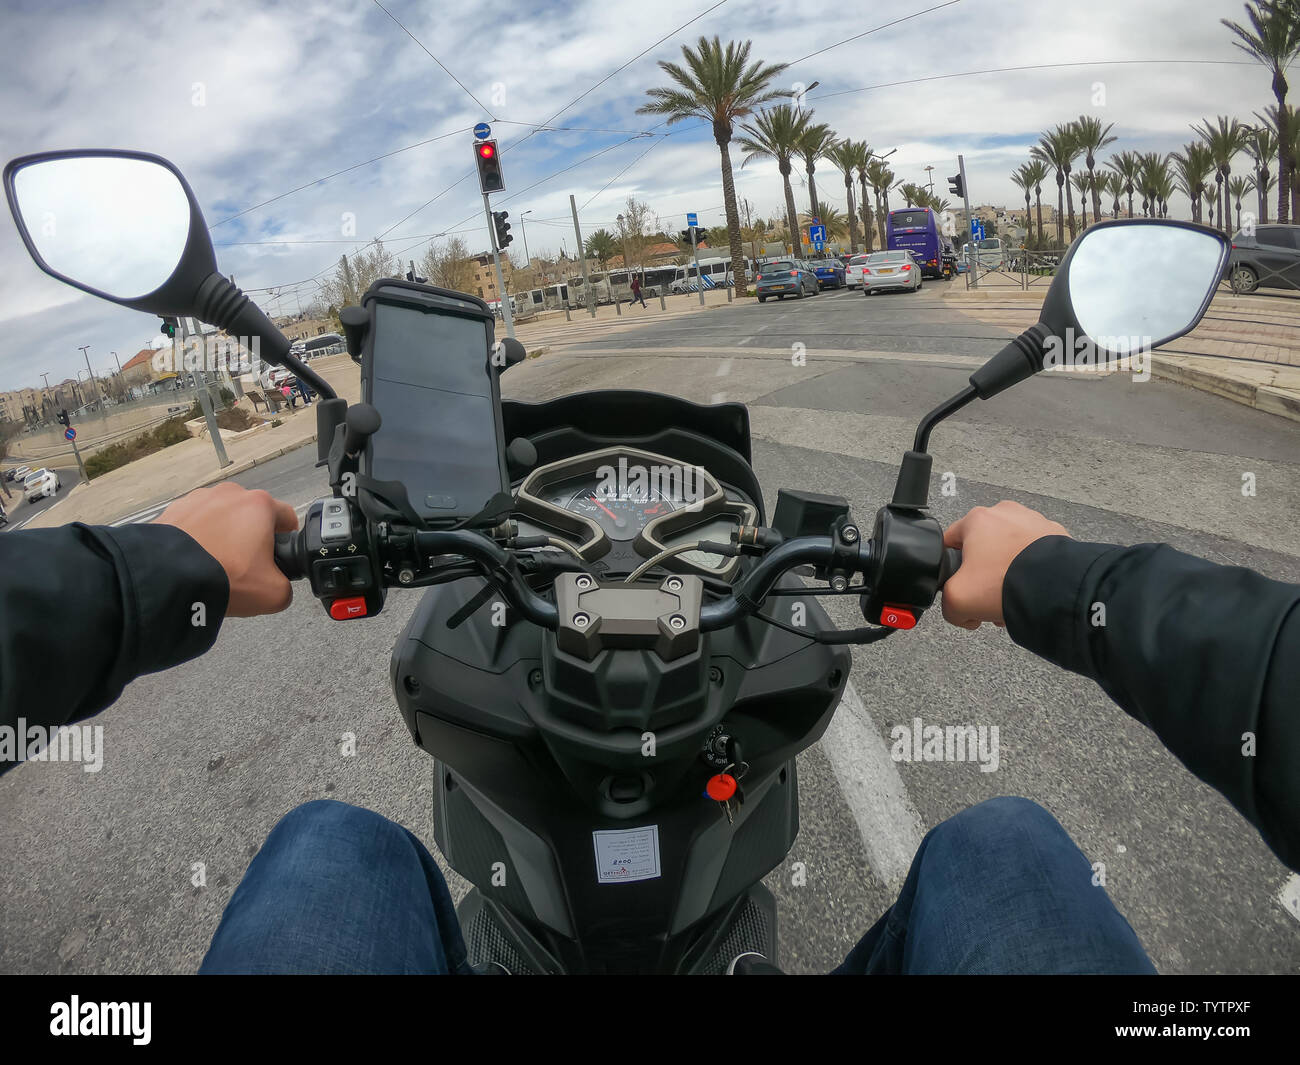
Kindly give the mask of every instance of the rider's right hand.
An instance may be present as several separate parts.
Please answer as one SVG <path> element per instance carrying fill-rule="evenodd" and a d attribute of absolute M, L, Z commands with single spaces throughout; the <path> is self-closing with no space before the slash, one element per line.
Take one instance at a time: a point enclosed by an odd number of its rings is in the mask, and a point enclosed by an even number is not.
<path fill-rule="evenodd" d="M 962 550 L 962 564 L 942 587 L 942 610 L 946 621 L 963 628 L 976 629 L 985 620 L 1003 626 L 1002 596 L 1005 577 L 1012 562 L 1030 543 L 1047 536 L 1070 536 L 1063 526 L 1016 502 L 1003 501 L 990 508 L 977 506 L 945 530 L 944 545 Z"/>
<path fill-rule="evenodd" d="M 228 481 L 194 491 L 170 504 L 155 522 L 174 525 L 186 532 L 223 567 L 229 580 L 230 596 L 226 616 L 247 617 L 277 612 L 286 609 L 292 598 L 291 584 L 275 564 L 273 553 L 275 533 L 294 531 L 299 525 L 293 507 L 261 490 L 250 491 Z"/>

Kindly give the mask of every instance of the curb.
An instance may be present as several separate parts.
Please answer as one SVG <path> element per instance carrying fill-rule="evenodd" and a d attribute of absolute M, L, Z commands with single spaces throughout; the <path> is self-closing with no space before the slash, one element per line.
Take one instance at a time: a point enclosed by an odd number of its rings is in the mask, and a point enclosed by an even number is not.
<path fill-rule="evenodd" d="M 1155 355 L 1152 360 L 1152 375 L 1156 378 L 1184 385 L 1204 392 L 1208 392 L 1267 413 L 1300 422 L 1300 395 L 1293 390 L 1282 389 L 1269 385 L 1256 385 L 1249 382 L 1222 376 L 1183 364 L 1170 362 Z"/>

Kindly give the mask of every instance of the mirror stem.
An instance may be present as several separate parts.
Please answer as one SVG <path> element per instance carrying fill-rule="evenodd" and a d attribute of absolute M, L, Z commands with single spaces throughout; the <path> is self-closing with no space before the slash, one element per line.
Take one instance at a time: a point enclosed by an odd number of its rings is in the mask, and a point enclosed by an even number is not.
<path fill-rule="evenodd" d="M 973 401 L 979 394 L 973 385 L 968 385 L 965 389 L 926 415 L 919 424 L 914 439 L 913 452 L 927 452 L 930 435 L 935 425 Z"/>
<path fill-rule="evenodd" d="M 1053 331 L 1049 326 L 1040 321 L 1007 344 L 1000 352 L 969 377 L 971 385 L 981 399 L 988 399 L 1006 389 L 1034 375 L 1043 368 L 1047 342 Z"/>
<path fill-rule="evenodd" d="M 217 326 L 242 342 L 257 337 L 260 357 L 267 362 L 290 369 L 324 399 L 336 399 L 336 393 L 321 377 L 289 353 L 290 342 L 257 305 L 226 277 L 214 271 L 201 284 L 195 296 L 195 315 L 201 320 Z"/>

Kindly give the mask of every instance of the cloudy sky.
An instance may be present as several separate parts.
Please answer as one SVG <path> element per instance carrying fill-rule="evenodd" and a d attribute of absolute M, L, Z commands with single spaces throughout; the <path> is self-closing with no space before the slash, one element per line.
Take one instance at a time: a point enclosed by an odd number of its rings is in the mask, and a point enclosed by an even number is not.
<path fill-rule="evenodd" d="M 1014 204 L 1020 195 L 1007 178 L 1043 129 L 1092 110 L 1114 125 L 1117 149 L 1173 151 L 1190 138 L 1189 123 L 1223 112 L 1245 119 L 1271 101 L 1268 75 L 1234 48 L 1218 19 L 1243 16 L 1236 0 L 915 0 L 822 5 L 761 0 L 534 0 L 478 0 L 471 4 L 399 0 L 199 0 L 58 2 L 7 0 L 0 46 L 0 145 L 4 158 L 55 147 L 134 147 L 169 157 L 186 174 L 204 210 L 222 269 L 255 297 L 271 313 L 294 312 L 343 254 L 383 233 L 387 248 L 418 259 L 431 238 L 455 232 L 478 250 L 488 239 L 472 167 L 469 128 L 488 117 L 502 145 L 507 192 L 495 198 L 510 214 L 519 251 L 523 210 L 530 253 L 574 251 L 568 197 L 575 195 L 585 233 L 610 226 L 629 194 L 645 200 L 668 228 L 681 228 L 692 209 L 706 226 L 723 222 L 717 153 L 709 130 L 692 121 L 668 127 L 635 113 L 647 88 L 665 82 L 656 65 L 702 34 L 752 40 L 754 57 L 791 64 L 783 85 L 820 83 L 806 98 L 820 121 L 891 156 L 898 179 L 925 182 L 931 164 L 937 189 L 963 153 L 975 201 Z M 80 294 L 36 270 L 7 217 L 0 221 L 0 389 L 39 385 L 42 370 L 58 381 L 84 366 L 79 346 L 87 343 L 96 373 L 135 353 L 156 335 L 157 320 Z M 736 171 L 737 190 L 764 218 L 779 211 L 782 184 L 773 164 L 754 164 Z M 844 207 L 843 179 L 825 162 L 818 168 L 818 194 Z M 1170 215 L 1187 217 L 1187 203 L 1179 198 Z M 796 201 L 807 205 L 807 188 L 796 184 Z"/>

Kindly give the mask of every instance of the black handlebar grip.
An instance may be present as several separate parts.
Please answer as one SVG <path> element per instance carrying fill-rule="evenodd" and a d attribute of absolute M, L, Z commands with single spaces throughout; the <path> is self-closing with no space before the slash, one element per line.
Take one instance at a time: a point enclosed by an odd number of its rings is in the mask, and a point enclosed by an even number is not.
<path fill-rule="evenodd" d="M 274 559 L 277 566 L 289 580 L 296 580 L 305 578 L 306 574 L 300 560 L 298 548 L 300 532 L 275 533 Z"/>
<path fill-rule="evenodd" d="M 962 553 L 959 549 L 951 548 L 945 548 L 941 562 L 939 577 L 940 587 L 952 576 L 961 565 L 962 561 Z"/>

